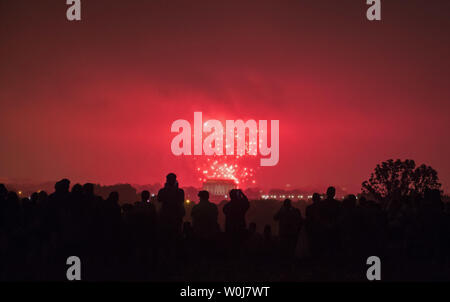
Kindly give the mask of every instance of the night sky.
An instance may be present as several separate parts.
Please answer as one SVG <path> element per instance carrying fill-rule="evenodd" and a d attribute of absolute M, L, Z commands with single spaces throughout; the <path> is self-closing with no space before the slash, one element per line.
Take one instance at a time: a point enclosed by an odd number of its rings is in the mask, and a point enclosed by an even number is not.
<path fill-rule="evenodd" d="M 332 184 L 356 191 L 378 163 L 389 158 L 413 159 L 436 169 L 446 192 L 450 187 L 450 143 L 448 137 L 450 126 L 450 1 L 382 0 L 382 22 L 367 21 L 365 0 L 227 1 L 82 0 L 82 21 L 67 22 L 65 0 L 40 1 L 18 0 L 0 0 L 0 181 L 47 181 L 67 177 L 74 181 L 89 181 L 107 184 L 122 182 L 145 184 L 163 181 L 168 172 L 176 172 L 182 185 L 201 185 L 193 170 L 199 164 L 191 157 L 175 157 L 169 146 L 175 134 L 170 132 L 171 123 L 179 118 L 193 122 L 193 111 L 201 111 L 206 118 L 272 120 L 280 120 L 280 160 L 276 167 L 259 167 L 253 179 L 263 188 L 325 186 Z"/>

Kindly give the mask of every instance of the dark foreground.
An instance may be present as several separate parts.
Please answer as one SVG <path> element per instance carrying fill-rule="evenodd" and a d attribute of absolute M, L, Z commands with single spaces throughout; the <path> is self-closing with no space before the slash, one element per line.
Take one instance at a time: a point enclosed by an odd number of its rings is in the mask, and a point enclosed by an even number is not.
<path fill-rule="evenodd" d="M 384 204 L 362 199 L 356 200 L 353 195 L 341 202 L 334 199 L 333 189 L 323 200 L 316 194 L 312 203 L 306 209 L 304 215 L 288 201 L 279 205 L 277 211 L 265 215 L 274 218 L 279 227 L 275 235 L 267 224 L 261 233 L 256 232 L 256 224 L 244 221 L 247 209 L 263 213 L 268 210 L 258 201 L 248 201 L 241 191 L 235 191 L 227 205 L 218 207 L 210 204 L 206 193 L 200 194 L 200 202 L 189 211 L 192 222 L 181 223 L 187 212 L 176 205 L 185 206 L 182 190 L 168 184 L 159 192 L 157 199 L 163 206 L 156 208 L 145 191 L 141 202 L 119 206 L 117 193 L 105 200 L 94 194 L 92 184 L 76 185 L 69 191 L 69 182 L 61 181 L 55 185 L 55 192 L 49 195 L 44 192 L 35 193 L 29 198 L 20 199 L 15 192 L 8 192 L 4 186 L 0 186 L 0 280 L 6 281 L 67 280 L 66 273 L 70 265 L 66 264 L 68 256 L 77 256 L 81 262 L 82 280 L 123 281 L 127 280 L 170 281 L 355 281 L 366 280 L 367 259 L 370 255 L 381 258 L 382 280 L 410 281 L 415 280 L 450 280 L 450 217 L 446 205 L 441 202 L 439 191 L 431 191 L 413 200 L 392 200 Z M 217 221 L 218 212 L 225 212 L 225 225 L 222 231 Z"/>

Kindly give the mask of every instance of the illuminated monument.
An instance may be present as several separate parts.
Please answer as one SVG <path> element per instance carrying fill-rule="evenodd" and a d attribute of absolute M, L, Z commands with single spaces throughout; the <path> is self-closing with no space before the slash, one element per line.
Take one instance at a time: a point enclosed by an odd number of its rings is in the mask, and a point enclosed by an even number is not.
<path fill-rule="evenodd" d="M 230 190 L 235 188 L 237 187 L 234 181 L 230 179 L 207 179 L 203 184 L 203 185 L 202 189 L 207 191 L 213 196 L 219 197 L 223 197 L 227 198 Z"/>

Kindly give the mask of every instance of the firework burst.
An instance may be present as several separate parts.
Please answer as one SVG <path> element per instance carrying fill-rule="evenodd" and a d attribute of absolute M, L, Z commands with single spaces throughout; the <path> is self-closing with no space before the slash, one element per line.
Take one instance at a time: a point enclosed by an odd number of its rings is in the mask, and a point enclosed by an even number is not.
<path fill-rule="evenodd" d="M 253 159 L 239 156 L 213 156 L 206 158 L 198 158 L 197 161 L 198 164 L 196 169 L 199 176 L 199 181 L 204 182 L 208 179 L 222 179 L 233 180 L 238 187 L 246 185 L 255 184 L 256 182 L 254 179 L 255 169 L 248 167 L 249 163 Z"/>
<path fill-rule="evenodd" d="M 232 180 L 239 187 L 256 184 L 254 177 L 255 173 L 259 166 L 257 165 L 258 158 L 257 154 L 258 142 L 261 143 L 261 138 L 257 139 L 259 132 L 256 128 L 250 138 L 250 131 L 234 131 L 234 142 L 227 137 L 224 145 L 227 155 L 214 155 L 195 157 L 197 175 L 200 182 L 204 182 L 209 179 L 215 179 Z M 224 137 L 223 129 L 217 130 L 220 136 Z M 239 143 L 243 143 L 243 149 L 239 149 Z M 202 125 L 207 128 L 209 120 Z M 260 133 L 264 133 L 263 129 Z"/>

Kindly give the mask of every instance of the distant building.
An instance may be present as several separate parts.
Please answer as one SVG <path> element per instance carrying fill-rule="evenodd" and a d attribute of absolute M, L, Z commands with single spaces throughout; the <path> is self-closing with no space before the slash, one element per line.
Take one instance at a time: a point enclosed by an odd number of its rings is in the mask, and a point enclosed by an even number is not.
<path fill-rule="evenodd" d="M 202 190 L 205 190 L 209 192 L 211 197 L 214 197 L 212 196 L 227 198 L 230 190 L 235 188 L 237 187 L 234 181 L 233 180 L 225 179 L 208 179 L 203 183 Z"/>

